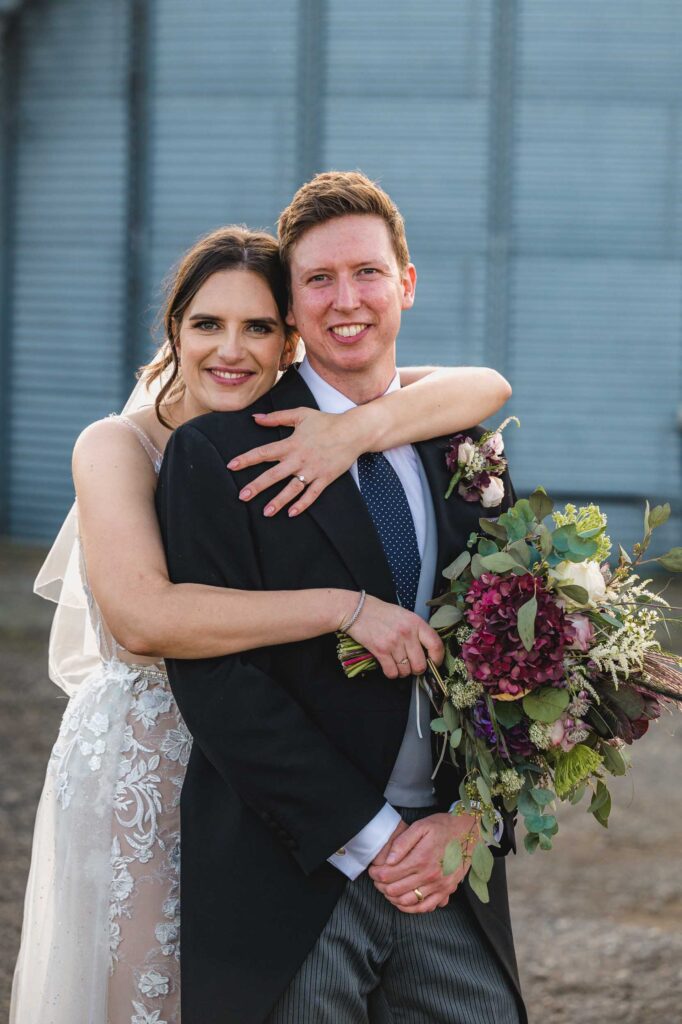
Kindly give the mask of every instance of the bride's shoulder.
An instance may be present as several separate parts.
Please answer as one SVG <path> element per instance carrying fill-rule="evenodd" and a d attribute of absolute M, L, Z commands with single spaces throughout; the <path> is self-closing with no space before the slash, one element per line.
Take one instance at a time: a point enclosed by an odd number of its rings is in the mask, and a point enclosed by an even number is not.
<path fill-rule="evenodd" d="M 115 476 L 122 472 L 143 472 L 146 476 L 150 468 L 150 460 L 131 421 L 117 415 L 112 415 L 89 424 L 78 437 L 74 446 L 72 458 L 72 467 L 75 480 L 87 474 L 96 476 L 107 475 Z"/>

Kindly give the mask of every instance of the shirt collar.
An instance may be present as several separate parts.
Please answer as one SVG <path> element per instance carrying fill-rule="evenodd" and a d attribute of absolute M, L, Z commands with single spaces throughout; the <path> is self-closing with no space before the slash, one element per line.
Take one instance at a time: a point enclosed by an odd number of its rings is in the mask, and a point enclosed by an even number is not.
<path fill-rule="evenodd" d="M 356 407 L 356 403 L 337 390 L 319 375 L 312 367 L 306 357 L 297 370 L 312 393 L 321 411 L 332 413 L 342 413 Z M 384 395 L 400 389 L 400 378 L 397 370 Z"/>

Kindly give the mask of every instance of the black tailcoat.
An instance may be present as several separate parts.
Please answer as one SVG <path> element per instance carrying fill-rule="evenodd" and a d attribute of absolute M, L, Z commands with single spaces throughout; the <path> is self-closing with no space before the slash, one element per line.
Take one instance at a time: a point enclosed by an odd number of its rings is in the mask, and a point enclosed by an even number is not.
<path fill-rule="evenodd" d="M 410 681 L 387 680 L 380 672 L 355 680 L 347 679 L 338 664 L 334 634 L 307 641 L 268 647 L 243 654 L 203 660 L 169 660 L 171 686 L 194 741 L 182 795 L 182 1015 L 184 1024 L 260 1024 L 315 942 L 348 880 L 326 859 L 367 824 L 384 804 L 383 793 L 402 742 L 410 701 Z M 251 412 L 316 405 L 298 372 L 291 369 L 271 392 L 243 412 L 204 415 L 176 430 L 168 445 L 158 485 L 157 504 L 171 580 L 256 590 L 290 590 L 331 587 L 365 591 L 387 601 L 397 601 L 388 565 L 365 504 L 349 472 L 333 483 L 307 513 L 292 519 L 283 514 L 269 520 L 261 512 L 278 487 L 247 504 L 238 500 L 238 491 L 263 468 L 231 473 L 225 464 L 236 455 L 272 439 L 272 431 L 256 426 Z M 417 445 L 431 488 L 438 528 L 438 567 L 447 565 L 464 547 L 483 509 L 454 495 L 444 502 L 448 480 L 442 439 Z M 465 885 L 467 899 L 518 991 L 502 858 L 497 860 L 490 887 L 491 903 L 483 907 Z M 441 809 L 458 797 L 455 769 L 445 764 L 436 779 Z"/>

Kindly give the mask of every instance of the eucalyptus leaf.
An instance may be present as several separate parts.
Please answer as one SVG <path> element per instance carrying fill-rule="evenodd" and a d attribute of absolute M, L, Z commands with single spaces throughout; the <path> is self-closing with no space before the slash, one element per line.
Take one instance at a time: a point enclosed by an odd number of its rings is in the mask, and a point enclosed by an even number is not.
<path fill-rule="evenodd" d="M 464 551 L 448 566 L 443 570 L 442 574 L 446 579 L 453 580 L 458 578 L 471 562 L 471 556 L 468 551 Z"/>
<path fill-rule="evenodd" d="M 519 608 L 517 615 L 517 627 L 520 638 L 526 650 L 530 652 L 533 648 L 535 640 L 535 623 L 538 606 L 536 597 L 534 595 Z"/>
<path fill-rule="evenodd" d="M 543 850 L 547 851 L 552 849 L 552 840 L 546 833 L 542 833 L 538 835 L 539 847 Z"/>
<path fill-rule="evenodd" d="M 500 524 L 497 520 L 480 517 L 479 522 L 482 531 L 497 539 L 505 543 L 507 542 L 507 531 L 504 526 Z"/>
<path fill-rule="evenodd" d="M 452 749 L 456 749 L 461 742 L 463 734 L 462 728 L 457 728 L 452 731 L 450 738 L 450 745 Z"/>
<path fill-rule="evenodd" d="M 443 734 L 449 731 L 448 730 L 445 720 L 442 718 L 439 718 L 432 720 L 430 726 L 432 731 L 438 734 Z"/>
<path fill-rule="evenodd" d="M 632 560 L 628 552 L 624 549 L 622 545 L 619 544 L 619 548 L 620 556 L 622 560 L 625 564 L 631 564 Z"/>
<path fill-rule="evenodd" d="M 553 501 L 547 494 L 543 487 L 538 487 L 530 496 L 528 500 L 533 512 L 535 518 L 539 523 L 552 512 L 554 505 Z"/>
<path fill-rule="evenodd" d="M 452 704 L 448 701 L 446 701 L 443 707 L 442 716 L 448 730 L 452 732 L 455 729 L 459 727 L 460 721 L 460 715 L 458 710 L 454 708 Z"/>
<path fill-rule="evenodd" d="M 505 552 L 499 552 L 481 558 L 481 563 L 485 569 L 495 573 L 503 573 L 512 569 L 517 563 L 513 557 Z"/>
<path fill-rule="evenodd" d="M 479 540 L 477 550 L 482 557 L 497 553 L 499 550 L 497 543 L 489 538 L 483 538 Z"/>
<path fill-rule="evenodd" d="M 472 856 L 472 869 L 481 880 L 487 883 L 491 876 L 494 864 L 494 857 L 485 843 L 479 842 L 474 849 Z"/>
<path fill-rule="evenodd" d="M 538 846 L 539 842 L 539 836 L 536 834 L 527 834 L 524 838 L 524 847 L 528 853 L 534 853 Z"/>
<path fill-rule="evenodd" d="M 457 607 L 450 605 L 444 605 L 439 607 L 429 621 L 429 625 L 434 629 L 447 629 L 461 621 L 463 617 L 463 612 Z"/>
<path fill-rule="evenodd" d="M 546 525 L 542 524 L 538 530 L 538 536 L 540 544 L 540 550 L 543 557 L 547 558 L 550 554 L 552 550 L 553 544 L 552 534 Z"/>
<path fill-rule="evenodd" d="M 539 787 L 535 787 L 531 790 L 531 794 L 536 803 L 543 807 L 544 807 L 551 803 L 556 799 L 555 794 L 550 789 Z"/>
<path fill-rule="evenodd" d="M 462 866 L 463 860 L 462 850 L 458 840 L 452 840 L 446 846 L 443 859 L 443 874 L 448 875 L 452 874 Z"/>
<path fill-rule="evenodd" d="M 650 531 L 649 525 L 650 507 L 649 501 L 645 500 L 644 525 L 644 531 L 647 535 Z"/>
<path fill-rule="evenodd" d="M 471 571 L 473 578 L 478 580 L 485 570 L 482 561 L 481 556 L 477 554 L 474 554 L 471 561 Z"/>
<path fill-rule="evenodd" d="M 599 782 L 588 808 L 589 813 L 595 814 L 598 811 L 605 806 L 609 798 L 609 791 L 603 783 Z"/>
<path fill-rule="evenodd" d="M 516 541 L 509 546 L 508 551 L 520 564 L 527 568 L 529 567 L 531 560 L 531 547 L 523 540 Z"/>
<path fill-rule="evenodd" d="M 548 724 L 556 722 L 570 702 L 570 696 L 567 690 L 559 689 L 552 687 L 544 687 L 525 696 L 522 702 L 525 712 L 531 719 Z"/>
<path fill-rule="evenodd" d="M 529 524 L 536 518 L 529 500 L 524 498 L 518 499 L 513 507 L 514 511 L 522 517 Z"/>
<path fill-rule="evenodd" d="M 558 583 L 557 588 L 561 595 L 568 598 L 576 604 L 581 605 L 586 605 L 589 601 L 589 592 L 584 588 L 575 584 L 564 584 Z"/>
<path fill-rule="evenodd" d="M 489 787 L 482 776 L 478 776 L 476 779 L 476 787 L 482 799 L 485 804 L 491 804 L 492 798 Z"/>
<path fill-rule="evenodd" d="M 659 557 L 657 560 L 664 568 L 671 572 L 682 572 L 682 547 L 673 547 L 664 555 Z"/>
<path fill-rule="evenodd" d="M 472 871 L 469 871 L 468 876 L 469 884 L 472 890 L 481 902 L 485 904 L 489 903 L 490 898 L 489 895 L 487 883 L 480 879 L 478 875 Z"/>
<path fill-rule="evenodd" d="M 532 814 L 524 817 L 524 824 L 528 832 L 533 833 L 540 833 L 544 831 L 545 825 L 545 817 L 541 814 Z"/>
<path fill-rule="evenodd" d="M 524 816 L 533 815 L 539 813 L 539 807 L 537 803 L 531 795 L 532 792 L 525 789 L 520 792 L 518 797 L 517 804 L 519 812 Z"/>

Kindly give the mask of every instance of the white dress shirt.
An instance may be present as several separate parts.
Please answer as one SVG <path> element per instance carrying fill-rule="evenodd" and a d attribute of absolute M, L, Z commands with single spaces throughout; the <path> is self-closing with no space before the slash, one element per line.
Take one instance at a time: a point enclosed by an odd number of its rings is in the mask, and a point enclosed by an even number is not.
<path fill-rule="evenodd" d="M 353 880 L 366 869 L 389 839 L 401 819 L 399 814 L 388 801 L 374 818 L 338 852 L 330 857 L 328 861 Z M 419 458 L 410 444 L 383 452 L 397 474 L 404 489 L 413 518 L 420 556 L 423 561 L 427 544 L 427 531 L 433 534 L 433 510 L 425 504 L 431 501 L 425 483 Z M 356 407 L 355 403 L 324 380 L 305 359 L 298 370 L 320 408 L 323 412 L 339 414 Z M 424 707 L 422 713 L 425 737 L 423 741 L 429 747 L 424 764 L 431 766 L 429 713 Z M 425 602 L 431 598 L 429 579 L 425 591 L 421 586 L 423 607 L 416 607 L 415 611 L 427 619 L 429 613 Z M 425 699 L 417 692 L 413 694 L 410 720 L 414 709 L 415 717 L 420 704 L 425 705 Z M 397 371 L 386 393 L 399 389 L 400 381 Z M 420 780 L 420 791 L 431 791 L 430 779 Z M 359 487 L 357 463 L 349 467 L 354 480 Z M 416 721 L 410 727 L 414 728 L 416 737 Z M 401 748 L 401 753 L 411 754 Z"/>

